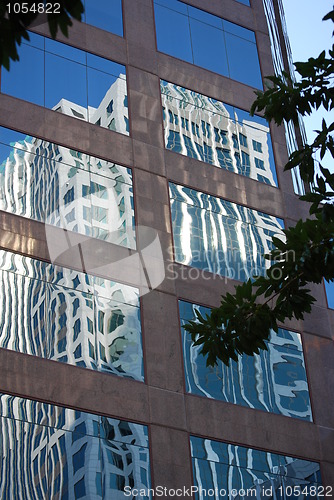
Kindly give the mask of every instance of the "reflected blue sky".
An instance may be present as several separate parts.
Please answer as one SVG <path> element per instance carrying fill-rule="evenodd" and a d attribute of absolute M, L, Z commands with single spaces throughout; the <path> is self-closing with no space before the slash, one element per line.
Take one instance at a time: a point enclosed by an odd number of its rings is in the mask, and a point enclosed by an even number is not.
<path fill-rule="evenodd" d="M 262 80 L 254 32 L 196 8 L 176 1 L 168 2 L 160 0 L 154 0 L 157 43 L 158 50 L 188 62 L 195 64 L 204 68 L 239 81 L 256 88 L 262 88 Z"/>
<path fill-rule="evenodd" d="M 10 72 L 4 69 L 1 81 L 1 88 L 2 92 L 69 115 L 127 135 L 129 134 L 128 121 L 128 110 L 125 104 L 127 95 L 126 80 L 126 71 L 124 66 L 70 46 L 35 34 L 31 34 L 31 42 L 22 44 L 19 62 L 12 62 Z M 113 109 L 110 108 L 110 101 L 114 101 Z M 28 78 L 30 85 L 25 85 Z M 115 106 L 118 100 L 120 105 Z"/>
<path fill-rule="evenodd" d="M 123 0 L 85 0 L 85 22 L 123 37 L 122 1 Z"/>
<path fill-rule="evenodd" d="M 247 498 L 267 499 L 272 498 L 286 498 L 280 493 L 286 491 L 294 491 L 294 486 L 301 491 L 305 487 L 304 493 L 295 497 L 301 500 L 310 498 L 308 494 L 310 486 L 314 485 L 319 487 L 322 483 L 319 463 L 231 444 L 203 438 L 191 436 L 190 441 L 193 460 L 193 471 L 195 484 L 205 491 L 194 495 L 196 499 L 201 500 L 206 498 L 205 492 L 216 488 L 222 492 L 219 498 L 229 498 L 233 497 L 238 499 Z M 237 492 L 244 490 L 248 495 L 234 495 L 233 490 Z"/>
<path fill-rule="evenodd" d="M 334 282 L 328 282 L 325 280 L 324 280 L 328 306 L 329 308 L 334 309 Z"/>

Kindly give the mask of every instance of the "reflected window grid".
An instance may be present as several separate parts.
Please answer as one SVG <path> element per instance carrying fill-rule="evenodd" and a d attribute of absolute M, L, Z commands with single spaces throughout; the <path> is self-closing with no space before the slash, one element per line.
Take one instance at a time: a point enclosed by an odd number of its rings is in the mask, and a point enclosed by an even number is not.
<path fill-rule="evenodd" d="M 254 32 L 179 1 L 154 0 L 157 43 L 158 50 L 183 60 L 202 67 L 254 87 L 262 89 L 262 80 L 256 43 Z"/>
<path fill-rule="evenodd" d="M 118 132 L 125 135 L 129 135 L 128 122 L 128 108 L 125 104 L 127 95 L 126 71 L 124 66 L 56 41 L 29 32 L 31 41 L 22 43 L 20 50 L 20 61 L 11 63 L 11 71 L 4 70 L 1 79 L 1 92 L 48 108 L 53 110 Z M 115 104 L 110 112 L 110 102 Z M 24 85 L 28 78 L 30 85 Z"/>
<path fill-rule="evenodd" d="M 1 126 L 0 131 L 0 209 L 12 213 L 112 243 L 134 249 L 136 248 L 135 222 L 133 197 L 132 174 L 130 169 L 105 160 L 34 137 L 29 137 Z"/>
<path fill-rule="evenodd" d="M 182 326 L 190 320 L 196 321 L 195 309 L 199 310 L 202 315 L 210 314 L 210 309 L 186 302 L 179 301 L 186 386 L 189 393 L 220 400 L 236 404 L 305 420 L 312 421 L 312 414 L 304 359 L 300 334 L 280 328 L 277 334 L 272 331 L 270 342 L 267 342 L 268 351 L 261 351 L 259 355 L 249 356 L 240 356 L 238 362 L 231 361 L 229 368 L 221 363 L 215 367 L 207 367 L 205 357 L 200 354 L 200 347 L 193 346 L 190 336 Z"/>
<path fill-rule="evenodd" d="M 190 439 L 194 479 L 195 485 L 199 487 L 200 493 L 196 494 L 195 498 L 201 500 L 205 498 L 201 490 L 206 491 L 217 488 L 222 498 L 231 496 L 233 490 L 238 491 L 245 490 L 245 495 L 238 495 L 234 498 L 243 498 L 247 496 L 262 499 L 269 498 L 285 498 L 285 491 L 293 491 L 296 486 L 300 492 L 305 491 L 297 497 L 301 500 L 309 498 L 310 486 L 315 487 L 315 492 L 322 483 L 319 463 L 291 457 L 217 441 L 191 436 Z M 287 490 L 287 486 L 292 489 Z"/>
<path fill-rule="evenodd" d="M 273 186 L 278 186 L 269 126 L 265 119 L 258 117 L 252 117 L 244 111 L 198 93 L 163 80 L 160 82 L 163 111 L 165 147 L 172 151 L 210 164 Z"/>
<path fill-rule="evenodd" d="M 144 381 L 141 323 L 138 290 L 130 286 L 95 277 L 49 264 L 8 252 L 0 251 L 0 280 L 2 301 L 0 311 L 0 347 L 41 357 L 137 380 Z M 13 313 L 8 316 L 9 309 Z"/>
<path fill-rule="evenodd" d="M 2 460 L 0 490 L 2 500 L 11 500 L 28 496 L 33 499 L 48 498 L 79 498 L 83 497 L 107 499 L 117 497 L 124 492 L 124 487 L 129 486 L 148 490 L 150 486 L 150 468 L 147 426 L 55 406 L 26 399 L 2 394 L 0 398 L 0 412 L 1 446 L 0 451 Z"/>
<path fill-rule="evenodd" d="M 170 183 L 170 197 L 175 254 L 176 262 L 202 270 L 207 271 L 241 281 L 245 281 L 255 275 L 263 275 L 269 264 L 263 256 L 271 251 L 273 235 L 282 237 L 283 221 L 278 218 L 195 190 L 190 188 Z"/>

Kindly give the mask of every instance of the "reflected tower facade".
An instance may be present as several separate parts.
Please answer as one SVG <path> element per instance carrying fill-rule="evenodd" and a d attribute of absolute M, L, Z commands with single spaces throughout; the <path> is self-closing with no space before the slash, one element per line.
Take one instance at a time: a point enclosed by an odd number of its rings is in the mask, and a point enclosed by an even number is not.
<path fill-rule="evenodd" d="M 289 124 L 277 129 L 258 115 L 249 116 L 255 89 L 263 89 L 265 75 L 282 72 L 291 66 L 281 0 L 232 0 L 205 2 L 201 0 L 85 0 L 85 22 L 74 24 L 67 39 L 52 40 L 45 25 L 36 26 L 20 48 L 20 61 L 0 73 L 0 444 L 0 496 L 4 499 L 110 499 L 172 497 L 175 491 L 180 498 L 269 498 L 287 498 L 293 494 L 300 499 L 330 495 L 334 481 L 332 376 L 334 318 L 322 286 L 313 289 L 317 300 L 312 314 L 303 321 L 289 321 L 271 335 L 267 351 L 210 369 L 182 326 L 220 304 L 220 294 L 233 291 L 235 285 L 267 270 L 264 256 L 271 248 L 271 239 L 305 214 L 296 194 L 304 190 L 297 172 L 282 172 L 289 154 L 304 134 Z M 162 272 L 165 278 L 157 284 L 151 270 Z M 142 228 L 150 228 L 151 240 L 146 242 Z"/>

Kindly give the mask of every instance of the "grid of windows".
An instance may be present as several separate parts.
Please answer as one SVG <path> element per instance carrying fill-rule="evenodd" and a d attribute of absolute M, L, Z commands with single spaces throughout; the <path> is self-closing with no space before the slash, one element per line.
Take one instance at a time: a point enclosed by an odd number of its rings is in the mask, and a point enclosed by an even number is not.
<path fill-rule="evenodd" d="M 196 321 L 195 309 L 203 316 L 210 313 L 210 309 L 183 301 L 179 301 L 180 318 L 181 322 L 184 365 L 187 392 L 198 395 L 257 409 L 312 421 L 311 408 L 301 339 L 300 334 L 279 328 L 278 334 L 272 331 L 270 340 L 267 344 L 267 351 L 260 351 L 259 355 L 249 356 L 244 355 L 239 358 L 238 362 L 232 361 L 228 367 L 221 363 L 214 368 L 206 366 L 206 358 L 200 354 L 200 347 L 193 345 L 190 335 L 183 329 L 183 325 L 191 320 Z"/>
<path fill-rule="evenodd" d="M 148 443 L 148 431 L 146 426 L 112 418 L 92 414 L 4 394 L 0 394 L 0 448 L 2 465 L 0 469 L 0 495 L 3 500 L 27 498 L 37 500 L 44 498 L 81 499 L 79 498 L 102 499 L 123 498 L 125 488 L 136 488 L 147 491 L 150 486 L 150 467 Z M 148 495 L 141 498 L 149 499 Z"/>
<path fill-rule="evenodd" d="M 230 171 L 242 175 L 258 180 L 261 175 L 261 181 L 277 187 L 277 180 L 270 134 L 268 123 L 263 118 L 256 116 L 251 117 L 247 112 L 214 99 L 163 80 L 161 80 L 161 94 L 163 110 L 165 144 L 167 149 Z M 261 151 L 256 153 L 259 158 L 254 155 L 254 149 L 248 146 L 253 143 L 261 145 Z"/>
<path fill-rule="evenodd" d="M 281 234 L 283 223 L 281 219 L 251 209 L 195 190 L 190 188 L 170 183 L 170 191 L 175 260 L 182 264 L 243 281 L 255 275 L 260 275 L 264 273 L 268 262 L 264 258 L 264 254 L 268 253 L 272 246 L 272 236 Z"/>
<path fill-rule="evenodd" d="M 95 370 L 144 381 L 140 314 L 138 289 L 108 280 L 57 266 L 9 252 L 0 251 L 0 286 L 1 290 L 0 313 L 0 347 Z"/>
<path fill-rule="evenodd" d="M 191 436 L 191 448 L 194 478 L 198 491 L 194 497 L 198 500 L 205 499 L 208 491 L 217 491 L 215 498 L 235 498 L 239 499 L 248 498 L 268 498 L 283 499 L 291 496 L 302 500 L 317 496 L 317 492 L 324 492 L 321 482 L 320 467 L 318 463 L 227 443 Z"/>
<path fill-rule="evenodd" d="M 128 135 L 126 121 L 128 117 L 128 110 L 124 103 L 124 98 L 127 93 L 125 67 L 119 64 L 64 44 L 29 32 L 30 42 L 23 42 L 20 48 L 20 61 L 11 63 L 10 71 L 3 70 L 1 77 L 1 92 L 45 107 L 64 114 Z M 107 108 L 112 99 L 117 105 L 113 115 L 107 112 Z"/>
<path fill-rule="evenodd" d="M 154 0 L 157 43 L 158 50 L 183 60 L 194 64 L 241 82 L 256 88 L 262 88 L 262 80 L 256 43 L 255 33 L 245 28 L 177 0 Z"/>

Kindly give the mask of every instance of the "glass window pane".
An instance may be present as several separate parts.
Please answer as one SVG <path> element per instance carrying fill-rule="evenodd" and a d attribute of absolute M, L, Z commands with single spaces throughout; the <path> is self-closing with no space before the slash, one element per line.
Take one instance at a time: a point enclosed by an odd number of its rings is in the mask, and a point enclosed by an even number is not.
<path fill-rule="evenodd" d="M 226 54 L 223 31 L 215 27 L 205 24 L 204 23 L 190 18 L 191 35 L 194 57 L 194 63 L 200 66 L 223 75 L 228 76 L 228 70 Z"/>
<path fill-rule="evenodd" d="M 75 107 L 83 116 L 86 115 L 87 105 L 87 100 L 86 67 L 78 63 L 50 53 L 45 53 L 45 87 L 46 91 L 45 106 L 51 109 L 56 109 L 61 107 L 62 112 L 66 112 L 66 107 Z M 65 114 L 73 114 L 69 112 Z"/>
<path fill-rule="evenodd" d="M 39 105 L 44 106 L 44 52 L 41 50 L 26 44 L 22 44 L 19 50 L 19 54 L 20 60 L 16 62 L 11 61 L 9 72 L 2 67 L 1 82 L 1 92 Z"/>
<path fill-rule="evenodd" d="M 69 60 L 85 65 L 86 63 L 86 52 L 66 44 L 58 42 L 49 38 L 45 38 L 45 51 Z"/>
<path fill-rule="evenodd" d="M 195 19 L 202 22 L 203 23 L 217 28 L 221 30 L 223 29 L 223 26 L 222 19 L 216 16 L 202 10 L 196 8 L 189 5 L 188 8 L 189 17 Z"/>
<path fill-rule="evenodd" d="M 154 0 L 154 4 L 155 4 L 167 7 L 173 10 L 186 15 L 188 14 L 188 5 L 179 0 Z"/>
<path fill-rule="evenodd" d="M 158 50 L 188 62 L 193 62 L 193 58 L 191 46 L 190 36 L 189 21 L 187 16 L 178 13 L 162 6 L 155 4 L 155 20 L 156 24 L 157 46 Z"/>
<path fill-rule="evenodd" d="M 269 252 L 272 246 L 272 235 L 280 235 L 283 222 L 281 219 L 250 209 L 246 207 L 187 188 L 170 183 L 171 209 L 176 261 L 185 265 L 194 267 L 242 281 L 259 274 L 263 274 L 268 264 L 263 255 Z"/>
<path fill-rule="evenodd" d="M 256 44 L 255 44 L 244 39 L 229 33 L 225 33 L 226 49 L 227 47 L 229 69 L 230 77 L 231 78 L 256 88 L 262 88 L 262 80 Z"/>
<path fill-rule="evenodd" d="M 222 22 L 224 31 L 250 41 L 254 43 L 256 43 L 255 33 L 252 31 L 236 24 L 223 19 Z"/>
<path fill-rule="evenodd" d="M 245 491 L 245 496 L 260 498 L 268 496 L 275 498 L 282 498 L 281 492 L 289 485 L 292 492 L 295 485 L 298 491 L 297 496 L 302 500 L 309 498 L 310 486 L 314 485 L 315 493 L 322 483 L 319 463 L 292 457 L 285 456 L 232 444 L 191 436 L 190 439 L 194 479 L 195 485 L 206 491 L 216 489 L 220 491 L 220 495 L 227 498 L 233 495 L 233 491 Z M 202 495 L 195 496 L 201 499 Z"/>
<path fill-rule="evenodd" d="M 97 2 L 94 0 L 85 0 L 85 15 L 86 23 L 93 25 L 97 27 L 121 36 L 123 36 L 122 4 L 122 0 L 100 0 Z"/>
<path fill-rule="evenodd" d="M 296 333 L 281 329 L 278 334 L 272 331 L 267 351 L 260 351 L 260 355 L 250 356 L 240 356 L 238 362 L 231 361 L 229 368 L 222 363 L 213 368 L 206 366 L 206 358 L 200 354 L 200 348 L 193 345 L 189 334 L 183 329 L 183 325 L 191 320 L 196 321 L 195 310 L 199 310 L 202 315 L 210 314 L 210 309 L 179 300 L 183 345 L 184 363 L 187 391 L 191 393 L 248 407 L 311 421 L 312 417 L 304 359 L 300 336 Z"/>
<path fill-rule="evenodd" d="M 45 323 L 46 315 L 46 284 L 42 281 L 33 279 L 13 273 L 5 271 L 0 271 L 0 286 L 1 290 L 0 313 L 0 347 L 12 350 L 42 357 L 46 357 L 47 352 Z M 12 312 L 8 316 L 8 311 Z"/>
<path fill-rule="evenodd" d="M 99 370 L 115 374 L 126 373 L 128 377 L 143 381 L 143 358 L 142 354 L 141 337 L 140 310 L 137 307 L 101 297 L 96 299 L 95 309 L 97 340 L 97 353 Z"/>
<path fill-rule="evenodd" d="M 232 172 L 250 177 L 273 186 L 277 186 L 277 179 L 269 127 L 267 121 L 260 117 L 251 117 L 249 113 L 206 96 L 165 81 L 161 81 L 161 94 L 163 110 L 165 138 L 165 147 L 173 151 L 228 170 Z M 254 141 L 261 146 L 261 151 L 254 152 L 253 143 Z"/>

